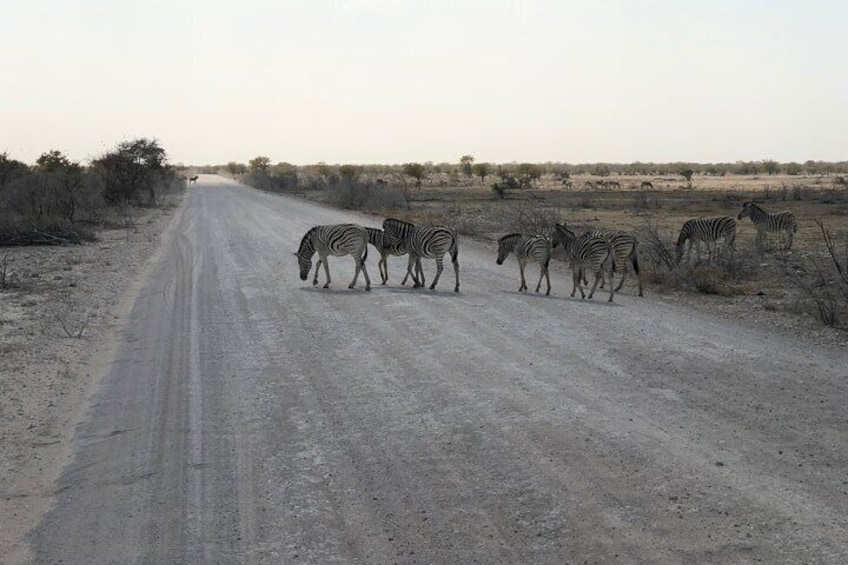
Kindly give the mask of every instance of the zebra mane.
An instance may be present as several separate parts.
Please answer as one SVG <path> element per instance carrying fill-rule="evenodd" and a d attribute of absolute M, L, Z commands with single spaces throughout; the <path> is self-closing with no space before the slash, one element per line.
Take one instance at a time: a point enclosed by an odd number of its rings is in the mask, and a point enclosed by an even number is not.
<path fill-rule="evenodd" d="M 519 237 L 522 235 L 519 233 L 513 233 L 505 235 L 498 240 L 499 243 L 511 238 Z"/>
<path fill-rule="evenodd" d="M 390 225 L 394 225 L 398 227 L 407 227 L 411 228 L 416 226 L 410 222 L 406 222 L 395 218 L 388 218 L 383 221 L 384 228 L 387 224 Z"/>
<path fill-rule="evenodd" d="M 312 239 L 314 233 L 319 226 L 314 226 L 309 229 L 303 237 L 299 246 L 298 253 L 296 254 L 300 255 L 304 251 L 309 251 L 311 256 L 314 251 L 314 243 Z"/>

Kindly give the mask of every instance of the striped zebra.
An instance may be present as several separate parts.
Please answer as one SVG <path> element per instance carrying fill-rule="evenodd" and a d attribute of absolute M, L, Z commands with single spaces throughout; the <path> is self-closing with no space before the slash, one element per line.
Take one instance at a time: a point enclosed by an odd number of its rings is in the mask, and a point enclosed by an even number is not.
<path fill-rule="evenodd" d="M 760 245 L 765 242 L 766 232 L 779 232 L 781 239 L 785 244 L 784 250 L 790 249 L 793 241 L 794 234 L 797 230 L 797 225 L 795 217 L 792 212 L 784 211 L 773 213 L 768 213 L 761 207 L 753 202 L 744 202 L 742 209 L 738 215 L 739 221 L 745 217 L 750 217 L 756 228 L 757 232 L 756 244 Z"/>
<path fill-rule="evenodd" d="M 590 236 L 584 237 L 577 237 L 572 230 L 563 225 L 556 224 L 553 243 L 553 247 L 562 245 L 570 261 L 573 275 L 573 288 L 570 296 L 574 297 L 578 287 L 581 293 L 581 299 L 586 297 L 580 284 L 584 269 L 595 273 L 595 280 L 587 298 L 591 299 L 606 269 L 609 274 L 609 302 L 613 302 L 614 292 L 615 256 L 610 242 L 603 238 Z"/>
<path fill-rule="evenodd" d="M 638 295 L 643 297 L 643 289 L 639 267 L 637 250 L 638 246 L 638 240 L 636 236 L 627 232 L 604 230 L 593 230 L 584 234 L 580 237 L 597 237 L 605 239 L 611 243 L 614 255 L 615 265 L 621 276 L 620 280 L 616 288 L 616 292 L 620 291 L 623 285 L 631 266 L 638 282 Z M 604 288 L 605 281 L 602 277 L 600 288 Z M 585 275 L 584 273 L 584 284 L 586 284 Z"/>
<path fill-rule="evenodd" d="M 682 259 L 684 245 L 688 242 L 687 253 L 687 259 L 689 258 L 693 245 L 696 247 L 696 252 L 700 257 L 700 247 L 701 241 L 707 245 L 710 262 L 712 258 L 712 250 L 709 244 L 716 244 L 720 240 L 724 240 L 725 245 L 732 253 L 735 249 L 736 221 L 731 217 L 712 217 L 710 218 L 696 218 L 688 220 L 682 225 L 676 245 L 678 263 Z"/>
<path fill-rule="evenodd" d="M 396 219 L 390 218 L 383 222 L 384 239 L 391 245 L 401 241 L 409 254 L 407 273 L 412 276 L 415 289 L 424 286 L 424 275 L 421 263 L 421 258 L 434 259 L 438 268 L 434 279 L 429 288 L 433 290 L 436 286 L 443 270 L 443 257 L 446 253 L 450 253 L 455 273 L 456 282 L 454 291 L 459 292 L 458 242 L 456 233 L 452 229 L 442 226 L 418 227 L 413 224 Z"/>
<path fill-rule="evenodd" d="M 326 282 L 323 288 L 328 288 L 331 282 L 329 269 L 327 260 L 329 255 L 340 256 L 350 255 L 355 259 L 356 269 L 354 277 L 348 288 L 354 289 L 361 269 L 366 281 L 366 291 L 370 290 L 370 281 L 365 263 L 367 256 L 368 233 L 364 227 L 353 224 L 314 226 L 308 230 L 304 236 L 296 253 L 300 270 L 300 279 L 306 281 L 312 266 L 312 256 L 317 252 L 319 257 L 312 285 L 317 285 L 319 268 L 323 262 L 326 276 Z"/>
<path fill-rule="evenodd" d="M 385 239 L 383 230 L 377 228 L 367 227 L 368 235 L 368 242 L 380 253 L 380 259 L 378 263 L 378 267 L 382 281 L 382 285 L 386 284 L 388 280 L 387 259 L 388 255 L 397 256 L 401 256 L 406 254 L 407 252 L 402 242 L 398 241 L 391 245 L 387 244 Z M 409 276 L 408 272 L 400 284 L 405 285 Z"/>
<path fill-rule="evenodd" d="M 534 262 L 540 264 L 540 275 L 535 292 L 539 292 L 543 276 L 547 283 L 546 295 L 550 295 L 551 286 L 548 268 L 551 257 L 552 243 L 547 237 L 540 235 L 523 235 L 519 233 L 513 233 L 502 237 L 498 241 L 498 251 L 497 264 L 501 265 L 512 251 L 514 252 L 520 268 L 521 284 L 519 293 L 528 289 L 524 273 L 527 263 Z"/>

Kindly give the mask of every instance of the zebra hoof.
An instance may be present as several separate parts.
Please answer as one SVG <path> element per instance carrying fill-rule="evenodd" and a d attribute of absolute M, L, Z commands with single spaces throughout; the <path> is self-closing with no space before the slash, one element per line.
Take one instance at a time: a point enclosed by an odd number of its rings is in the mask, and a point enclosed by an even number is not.
<path fill-rule="evenodd" d="M 354 289 L 354 285 L 352 284 L 351 284 L 347 287 L 350 289 Z"/>
<path fill-rule="evenodd" d="M 365 290 L 370 292 L 371 291 L 371 287 L 370 286 L 366 286 Z"/>
<path fill-rule="evenodd" d="M 459 293 L 460 291 L 458 286 L 456 287 L 455 287 L 454 291 L 455 293 Z"/>
<path fill-rule="evenodd" d="M 329 288 L 330 284 L 329 286 L 329 283 L 325 283 L 327 284 L 323 285 L 324 290 L 325 289 Z"/>

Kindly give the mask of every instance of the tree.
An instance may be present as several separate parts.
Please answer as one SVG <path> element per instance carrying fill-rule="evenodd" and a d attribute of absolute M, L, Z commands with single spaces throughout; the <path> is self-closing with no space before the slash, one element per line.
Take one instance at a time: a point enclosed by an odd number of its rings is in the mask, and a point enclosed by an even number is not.
<path fill-rule="evenodd" d="M 246 165 L 232 161 L 227 163 L 226 168 L 229 173 L 235 178 L 239 174 L 243 174 L 246 170 Z"/>
<path fill-rule="evenodd" d="M 339 173 L 343 180 L 350 182 L 356 180 L 362 171 L 362 167 L 354 165 L 343 165 L 339 167 Z"/>
<path fill-rule="evenodd" d="M 149 205 L 156 201 L 156 189 L 165 181 L 167 176 L 174 174 L 167 168 L 167 156 L 165 150 L 154 140 L 140 138 L 135 140 L 120 143 L 115 150 L 94 161 L 92 165 L 104 182 L 104 199 L 110 204 L 134 201 L 139 202 L 141 192 L 147 192 Z"/>
<path fill-rule="evenodd" d="M 762 170 L 769 175 L 773 175 L 778 173 L 780 168 L 779 163 L 771 159 L 766 159 L 762 161 L 761 166 Z"/>
<path fill-rule="evenodd" d="M 267 171 L 271 164 L 270 158 L 263 156 L 258 156 L 249 161 L 249 167 L 251 171 L 259 173 L 264 176 L 267 175 Z"/>
<path fill-rule="evenodd" d="M 7 153 L 0 153 L 0 190 L 7 183 L 30 171 L 27 165 L 22 162 L 9 158 Z"/>
<path fill-rule="evenodd" d="M 692 169 L 687 169 L 679 170 L 679 174 L 685 178 L 688 183 L 691 183 L 694 172 Z"/>
<path fill-rule="evenodd" d="M 473 173 L 481 178 L 481 182 L 485 184 L 485 177 L 492 173 L 492 168 L 491 164 L 487 163 L 477 163 L 473 165 Z"/>
<path fill-rule="evenodd" d="M 795 176 L 800 175 L 802 171 L 802 167 L 799 163 L 795 162 L 790 162 L 785 165 L 785 173 L 788 175 Z"/>
<path fill-rule="evenodd" d="M 81 168 L 79 164 L 71 161 L 61 152 L 57 150 L 53 150 L 42 154 L 36 161 L 36 169 L 43 172 L 79 171 Z"/>
<path fill-rule="evenodd" d="M 460 160 L 460 169 L 465 176 L 470 177 L 474 174 L 473 165 L 474 161 L 474 157 L 470 155 L 463 155 Z"/>
<path fill-rule="evenodd" d="M 543 167 L 530 163 L 522 163 L 518 165 L 517 172 L 522 186 L 528 186 L 536 181 L 540 178 L 544 171 Z"/>
<path fill-rule="evenodd" d="M 405 163 L 402 169 L 404 174 L 405 174 L 416 179 L 416 186 L 420 188 L 422 180 L 426 175 L 426 171 L 424 165 L 417 163 Z"/>

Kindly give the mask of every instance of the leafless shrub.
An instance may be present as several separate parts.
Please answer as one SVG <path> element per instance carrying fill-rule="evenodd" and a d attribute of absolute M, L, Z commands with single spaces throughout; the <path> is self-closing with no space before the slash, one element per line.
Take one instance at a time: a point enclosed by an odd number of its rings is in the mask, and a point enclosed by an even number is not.
<path fill-rule="evenodd" d="M 826 260 L 822 260 L 815 257 L 809 259 L 810 267 L 805 274 L 796 274 L 795 283 L 805 296 L 812 301 L 818 318 L 827 326 L 843 326 L 848 315 L 848 240 L 847 238 L 841 256 L 831 234 L 821 221 L 817 221 L 827 252 Z"/>
<path fill-rule="evenodd" d="M 561 215 L 559 209 L 543 208 L 527 205 L 523 203 L 519 203 L 504 210 L 500 219 L 501 230 L 529 234 L 541 234 L 551 237 L 555 230 L 555 225 L 561 221 Z"/>
<path fill-rule="evenodd" d="M 61 331 L 60 337 L 80 339 L 87 327 L 88 323 L 88 315 L 82 316 L 81 320 L 75 320 L 66 312 L 55 312 L 48 318 L 40 322 L 41 331 L 43 335 L 51 335 L 51 327 L 57 326 Z"/>

